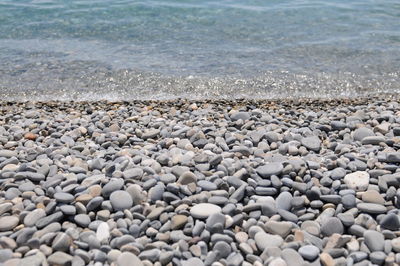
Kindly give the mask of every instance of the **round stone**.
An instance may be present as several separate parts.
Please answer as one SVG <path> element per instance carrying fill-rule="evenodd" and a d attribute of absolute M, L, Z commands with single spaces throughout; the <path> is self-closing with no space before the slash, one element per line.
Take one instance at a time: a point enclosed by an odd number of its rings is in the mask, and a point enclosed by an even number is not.
<path fill-rule="evenodd" d="M 103 222 L 101 223 L 100 223 L 97 229 L 96 233 L 96 237 L 101 243 L 104 240 L 108 240 L 108 239 L 110 236 L 110 229 L 108 223 L 104 222 Z"/>
<path fill-rule="evenodd" d="M 309 261 L 314 261 L 318 256 L 320 251 L 316 246 L 310 245 L 306 245 L 302 247 L 298 250 L 298 251 L 301 256 L 305 259 Z"/>
<path fill-rule="evenodd" d="M 284 241 L 283 238 L 278 235 L 276 235 L 268 234 L 262 231 L 260 231 L 255 234 L 254 239 L 258 248 L 262 251 L 263 251 L 267 248 L 272 247 L 278 247 L 283 244 Z"/>
<path fill-rule="evenodd" d="M 120 191 L 115 191 L 111 193 L 110 197 L 110 201 L 112 206 L 114 210 L 121 211 L 126 210 L 124 209 L 129 209 L 132 207 L 133 203 L 132 197 L 131 197 L 129 193 L 125 191 L 119 190 Z"/>
<path fill-rule="evenodd" d="M 400 222 L 399 218 L 396 214 L 392 213 L 390 213 L 382 218 L 380 222 L 381 227 L 387 229 L 394 231 L 395 231 L 399 230 L 400 226 Z"/>
<path fill-rule="evenodd" d="M 211 215 L 215 213 L 219 213 L 222 211 L 221 207 L 218 206 L 213 204 L 207 203 L 201 203 L 196 205 L 191 208 L 190 213 L 194 218 L 203 219 L 204 219 Z"/>
<path fill-rule="evenodd" d="M 189 218 L 185 215 L 176 215 L 171 218 L 171 229 L 173 230 L 177 230 L 182 229 L 183 226 L 187 223 L 188 219 Z"/>
<path fill-rule="evenodd" d="M 349 174 L 347 174 L 344 178 L 344 182 L 347 186 L 349 188 L 358 191 L 364 191 L 368 188 L 370 176 L 367 172 L 363 171 L 359 171 Z"/>
<path fill-rule="evenodd" d="M 26 227 L 30 227 L 34 226 L 37 221 L 46 216 L 46 212 L 42 209 L 38 208 L 40 209 L 36 209 L 27 214 L 24 219 L 24 224 Z"/>
<path fill-rule="evenodd" d="M 91 220 L 89 216 L 85 214 L 79 214 L 75 216 L 74 219 L 77 224 L 82 227 L 85 228 L 90 224 Z"/>
<path fill-rule="evenodd" d="M 0 218 L 0 232 L 9 231 L 16 227 L 17 226 L 19 222 L 19 218 L 15 216 L 5 216 Z"/>
<path fill-rule="evenodd" d="M 122 179 L 112 179 L 112 180 L 103 186 L 102 191 L 102 196 L 106 198 L 108 198 L 111 194 L 113 192 L 122 188 L 124 184 L 124 180 Z"/>

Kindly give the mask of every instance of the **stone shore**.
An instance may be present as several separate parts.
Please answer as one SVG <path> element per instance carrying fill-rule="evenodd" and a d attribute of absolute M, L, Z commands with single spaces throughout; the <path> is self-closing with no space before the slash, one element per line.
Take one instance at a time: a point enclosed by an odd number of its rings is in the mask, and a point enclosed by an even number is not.
<path fill-rule="evenodd" d="M 93 102 L 54 102 L 32 103 L 0 102 L 0 265 L 121 265 L 233 266 L 368 265 L 400 265 L 400 105 L 396 99 L 365 99 L 347 100 L 254 101 L 250 100 Z"/>

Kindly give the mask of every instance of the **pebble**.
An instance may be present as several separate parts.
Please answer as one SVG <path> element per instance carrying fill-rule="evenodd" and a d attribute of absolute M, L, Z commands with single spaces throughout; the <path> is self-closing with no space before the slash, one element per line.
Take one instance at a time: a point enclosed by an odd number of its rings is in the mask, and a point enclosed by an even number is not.
<path fill-rule="evenodd" d="M 368 230 L 363 233 L 365 243 L 369 249 L 369 250 L 373 252 L 376 251 L 383 251 L 384 249 L 384 245 L 385 241 L 384 236 L 380 233 L 376 231 L 370 230 Z"/>
<path fill-rule="evenodd" d="M 17 226 L 19 222 L 19 218 L 15 216 L 3 216 L 5 217 L 0 217 L 0 232 L 9 231 L 13 229 Z"/>
<path fill-rule="evenodd" d="M 218 205 L 207 203 L 201 203 L 194 206 L 190 209 L 190 213 L 194 218 L 203 219 L 207 218 L 211 215 L 217 213 L 219 213 L 223 210 Z"/>
<path fill-rule="evenodd" d="M 358 191 L 364 191 L 368 188 L 369 182 L 370 177 L 368 173 L 364 171 L 358 171 L 353 173 L 347 174 L 344 178 L 344 182 L 347 186 L 349 188 Z"/>
<path fill-rule="evenodd" d="M 330 217 L 323 222 L 321 226 L 321 233 L 326 236 L 331 236 L 331 235 L 336 233 L 339 234 L 343 234 L 344 230 L 343 224 L 341 222 L 337 217 Z"/>
<path fill-rule="evenodd" d="M 133 206 L 133 202 L 132 198 L 128 192 L 120 190 L 118 190 L 113 192 L 112 192 L 110 196 L 110 201 L 112 206 L 114 210 L 121 210 L 129 209 Z"/>
<path fill-rule="evenodd" d="M 312 245 L 307 245 L 300 247 L 300 249 L 298 251 L 301 256 L 305 259 L 309 261 L 313 261 L 319 256 L 319 252 L 320 252 L 318 248 Z"/>
<path fill-rule="evenodd" d="M 256 171 L 261 177 L 266 178 L 271 177 L 269 176 L 276 175 L 276 176 L 280 175 L 283 169 L 283 165 L 280 163 L 276 162 L 274 163 L 269 163 L 265 165 L 259 166 L 257 169 L 256 167 Z"/>

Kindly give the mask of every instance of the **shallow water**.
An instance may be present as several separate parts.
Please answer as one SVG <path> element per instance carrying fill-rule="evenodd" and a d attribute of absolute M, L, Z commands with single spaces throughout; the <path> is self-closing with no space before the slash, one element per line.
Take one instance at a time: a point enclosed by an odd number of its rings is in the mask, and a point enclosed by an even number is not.
<path fill-rule="evenodd" d="M 40 100 L 57 99 L 107 99 L 111 100 L 132 99 L 168 99 L 180 97 L 193 98 L 285 98 L 308 97 L 318 98 L 355 97 L 385 93 L 398 93 L 400 89 L 400 3 L 396 0 L 366 1 L 294 1 L 169 1 L 112 1 L 108 0 L 88 1 L 48 1 L 44 0 L 28 1 L 0 1 L 0 92 L 3 99 L 36 99 Z"/>

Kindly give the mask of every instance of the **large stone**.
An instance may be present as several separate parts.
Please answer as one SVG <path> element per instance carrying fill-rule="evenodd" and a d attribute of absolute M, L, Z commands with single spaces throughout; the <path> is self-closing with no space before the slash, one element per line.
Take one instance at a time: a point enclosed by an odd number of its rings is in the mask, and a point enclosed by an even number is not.
<path fill-rule="evenodd" d="M 270 247 L 278 247 L 282 245 L 284 241 L 283 238 L 278 235 L 276 235 L 268 234 L 262 231 L 260 231 L 255 234 L 254 239 L 258 248 L 262 251 Z"/>
<path fill-rule="evenodd" d="M 26 215 L 24 219 L 24 224 L 26 227 L 30 227 L 34 226 L 37 221 L 46 216 L 46 212 L 42 209 L 35 209 Z"/>
<path fill-rule="evenodd" d="M 321 228 L 321 233 L 325 236 L 330 236 L 335 233 L 342 234 L 343 234 L 344 230 L 343 224 L 341 222 L 337 217 L 330 217 L 323 221 Z"/>
<path fill-rule="evenodd" d="M 316 246 L 310 245 L 305 245 L 300 248 L 298 252 L 303 258 L 309 261 L 314 261 L 318 256 L 320 251 Z"/>
<path fill-rule="evenodd" d="M 277 235 L 279 235 L 284 238 L 291 232 L 292 227 L 293 227 L 291 222 L 286 222 L 268 221 L 265 225 L 265 230 L 269 233 Z"/>
<path fill-rule="evenodd" d="M 358 211 L 364 212 L 370 214 L 382 214 L 387 212 L 387 208 L 384 206 L 379 204 L 369 203 L 360 203 L 356 205 L 358 206 L 356 207 L 360 210 Z"/>
<path fill-rule="evenodd" d="M 51 265 L 70 265 L 73 259 L 74 258 L 70 255 L 66 253 L 59 251 L 57 251 L 48 257 L 48 263 Z"/>
<path fill-rule="evenodd" d="M 353 132 L 353 139 L 356 141 L 361 141 L 366 137 L 375 136 L 375 133 L 370 129 L 366 127 L 362 127 L 357 129 Z"/>
<path fill-rule="evenodd" d="M 347 174 L 344 178 L 344 182 L 347 186 L 349 188 L 358 191 L 364 191 L 368 188 L 370 176 L 367 172 L 363 171 L 359 171 L 349 174 Z"/>
<path fill-rule="evenodd" d="M 308 137 L 305 137 L 301 139 L 301 144 L 308 149 L 316 152 L 320 152 L 319 151 L 321 147 L 321 143 L 320 139 L 316 136 L 312 136 Z"/>
<path fill-rule="evenodd" d="M 137 256 L 130 252 L 124 252 L 118 257 L 117 261 L 117 265 L 120 266 L 134 266 L 132 265 L 139 266 L 143 266 L 143 264 L 139 258 Z"/>
<path fill-rule="evenodd" d="M 378 251 L 382 251 L 384 250 L 385 240 L 383 234 L 379 232 L 371 230 L 366 230 L 363 235 L 364 237 L 364 241 L 367 246 L 371 252 Z"/>
<path fill-rule="evenodd" d="M 396 231 L 400 229 L 400 222 L 399 218 L 396 214 L 392 213 L 390 213 L 382 218 L 380 222 L 381 228 L 384 228 L 389 230 Z"/>

